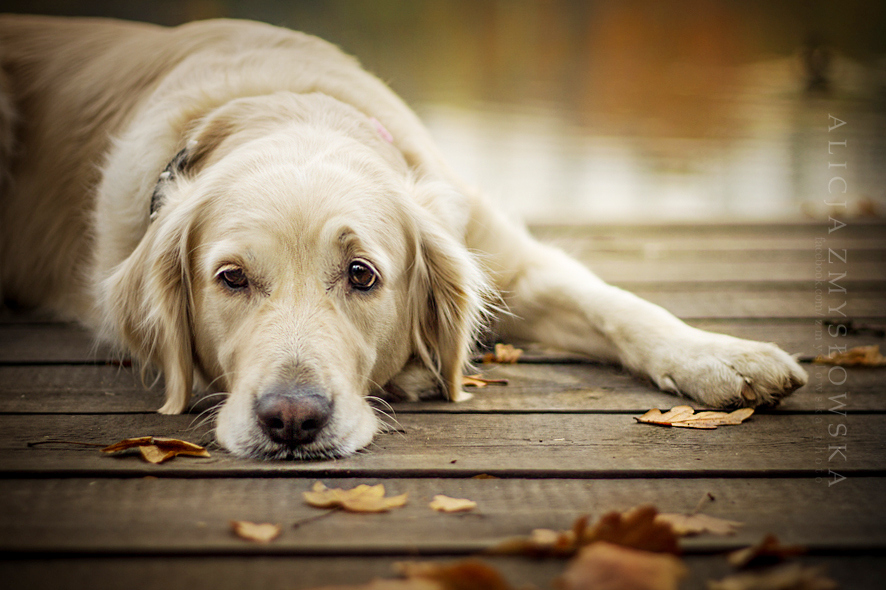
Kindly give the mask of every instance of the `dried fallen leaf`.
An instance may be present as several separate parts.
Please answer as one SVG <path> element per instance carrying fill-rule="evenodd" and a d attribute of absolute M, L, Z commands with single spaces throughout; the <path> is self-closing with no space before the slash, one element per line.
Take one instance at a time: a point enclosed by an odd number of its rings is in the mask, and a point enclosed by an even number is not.
<path fill-rule="evenodd" d="M 258 524 L 247 521 L 231 521 L 230 523 L 233 533 L 242 538 L 248 540 L 261 543 L 266 543 L 271 541 L 279 536 L 281 532 L 281 526 L 278 524 L 270 524 L 268 523 Z"/>
<path fill-rule="evenodd" d="M 580 535 L 582 546 L 597 541 L 603 541 L 647 551 L 674 553 L 679 553 L 678 539 L 668 523 L 656 520 L 657 510 L 652 505 L 642 505 L 623 513 L 613 512 L 606 514 L 589 530 Z"/>
<path fill-rule="evenodd" d="M 805 553 L 806 549 L 801 546 L 792 546 L 782 545 L 775 535 L 769 534 L 756 544 L 733 552 L 727 555 L 727 559 L 731 565 L 737 568 L 742 568 L 752 564 L 756 565 L 776 563 L 791 557 Z"/>
<path fill-rule="evenodd" d="M 570 562 L 565 572 L 554 581 L 554 587 L 559 590 L 677 590 L 679 581 L 688 573 L 681 560 L 672 555 L 642 551 L 604 542 L 597 542 L 580 550 L 577 557 Z"/>
<path fill-rule="evenodd" d="M 822 568 L 814 567 L 805 567 L 796 563 L 781 566 L 759 572 L 749 572 L 732 575 L 718 581 L 707 581 L 707 590 L 835 590 L 839 587 L 835 581 L 825 576 Z"/>
<path fill-rule="evenodd" d="M 846 366 L 865 366 L 869 367 L 886 366 L 886 358 L 880 352 L 878 345 L 870 345 L 851 348 L 843 352 L 839 351 L 834 352 L 828 355 L 821 355 L 817 356 L 813 359 L 813 363 Z"/>
<path fill-rule="evenodd" d="M 742 526 L 743 523 L 721 519 L 702 514 L 691 514 L 661 513 L 656 516 L 656 521 L 667 522 L 677 536 L 688 536 L 706 533 L 711 533 L 717 535 L 731 535 L 736 532 L 736 528 Z"/>
<path fill-rule="evenodd" d="M 317 587 L 310 590 L 449 590 L 438 583 L 433 581 L 417 579 L 409 580 L 383 579 L 377 578 L 363 584 L 349 585 L 340 585 Z"/>
<path fill-rule="evenodd" d="M 696 413 L 694 409 L 688 406 L 677 406 L 665 413 L 657 409 L 650 410 L 640 417 L 634 417 L 638 422 L 658 425 L 704 429 L 714 429 L 722 425 L 738 425 L 754 413 L 754 408 L 742 408 L 729 413 L 713 411 L 704 411 Z"/>
<path fill-rule="evenodd" d="M 469 559 L 449 564 L 444 564 L 429 562 L 408 562 L 395 564 L 395 570 L 407 579 L 375 579 L 365 584 L 353 585 L 328 586 L 312 590 L 513 590 L 511 586 L 496 569 L 479 560 Z"/>
<path fill-rule="evenodd" d="M 508 379 L 488 379 L 484 378 L 479 374 L 475 374 L 473 375 L 464 375 L 462 379 L 462 385 L 466 387 L 471 387 L 482 388 L 488 385 L 508 385 Z"/>
<path fill-rule="evenodd" d="M 567 531 L 557 531 L 549 529 L 533 529 L 528 537 L 518 537 L 506 540 L 487 550 L 488 554 L 505 555 L 518 555 L 534 557 L 565 557 L 572 556 L 577 550 L 579 546 L 579 541 L 587 526 L 588 516 L 584 515 L 574 521 L 572 529 Z"/>
<path fill-rule="evenodd" d="M 578 518 L 573 524 L 572 531 L 556 531 L 545 529 L 535 529 L 529 537 L 510 539 L 490 549 L 489 553 L 495 554 L 522 555 L 537 557 L 553 556 L 564 557 L 573 555 L 580 548 L 599 541 L 604 541 L 619 545 L 647 551 L 673 553 L 679 553 L 678 539 L 667 522 L 656 520 L 657 511 L 653 506 L 644 505 L 623 513 L 611 512 L 604 515 L 591 527 L 587 526 L 588 516 Z"/>
<path fill-rule="evenodd" d="M 515 348 L 514 345 L 497 343 L 494 348 L 494 352 L 491 352 L 484 355 L 482 359 L 484 363 L 491 363 L 510 364 L 517 363 L 523 353 L 522 349 Z"/>
<path fill-rule="evenodd" d="M 438 583 L 441 590 L 511 590 L 511 586 L 496 569 L 480 560 L 472 559 L 468 559 L 448 564 L 442 564 L 431 562 L 403 562 L 395 565 L 395 569 L 410 580 L 426 580 Z"/>
<path fill-rule="evenodd" d="M 161 437 L 147 436 L 125 439 L 100 450 L 105 453 L 116 453 L 132 449 L 138 449 L 143 459 L 151 463 L 157 464 L 180 455 L 202 457 L 211 457 L 206 449 L 198 445 L 181 440 Z"/>
<path fill-rule="evenodd" d="M 323 483 L 318 481 L 313 486 L 312 491 L 304 492 L 303 497 L 309 505 L 319 508 L 331 508 L 340 507 L 347 511 L 369 513 L 386 512 L 393 508 L 401 507 L 407 503 L 408 494 L 390 497 L 385 497 L 385 491 L 383 483 L 373 486 L 362 484 L 348 490 L 327 488 Z"/>
<path fill-rule="evenodd" d="M 452 498 L 444 495 L 435 495 L 433 501 L 429 504 L 433 510 L 448 513 L 455 512 L 470 511 L 477 507 L 477 502 L 467 499 Z"/>

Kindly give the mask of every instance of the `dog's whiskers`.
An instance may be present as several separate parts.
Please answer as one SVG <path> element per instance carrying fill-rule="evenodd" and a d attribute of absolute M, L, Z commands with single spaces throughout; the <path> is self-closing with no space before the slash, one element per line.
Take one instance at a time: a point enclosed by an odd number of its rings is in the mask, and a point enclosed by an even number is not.
<path fill-rule="evenodd" d="M 188 430 L 196 430 L 214 421 L 221 409 L 222 405 L 220 404 L 214 404 L 201 412 L 196 416 L 194 418 L 188 428 Z M 226 393 L 220 392 L 217 394 L 211 394 L 212 397 L 220 395 L 227 395 Z"/>

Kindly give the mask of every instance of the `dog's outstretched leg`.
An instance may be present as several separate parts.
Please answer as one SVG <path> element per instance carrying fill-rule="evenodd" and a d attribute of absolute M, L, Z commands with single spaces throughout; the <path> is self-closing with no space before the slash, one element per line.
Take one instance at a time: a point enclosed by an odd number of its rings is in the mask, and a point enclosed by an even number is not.
<path fill-rule="evenodd" d="M 773 404 L 807 382 L 807 375 L 791 356 L 773 344 L 750 341 L 704 331 L 689 326 L 659 306 L 606 283 L 577 261 L 558 249 L 539 243 L 524 230 L 514 226 L 478 198 L 468 236 L 468 245 L 486 254 L 491 273 L 512 315 L 501 320 L 497 330 L 502 338 L 529 340 L 621 364 L 631 370 L 649 378 L 662 390 L 680 394 L 714 407 L 749 406 Z"/>

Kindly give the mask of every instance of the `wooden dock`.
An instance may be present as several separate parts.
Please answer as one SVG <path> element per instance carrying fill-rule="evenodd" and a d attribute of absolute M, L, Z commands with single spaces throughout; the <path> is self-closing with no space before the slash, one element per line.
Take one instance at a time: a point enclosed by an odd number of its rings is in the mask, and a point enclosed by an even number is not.
<path fill-rule="evenodd" d="M 0 587 L 11 588 L 300 589 L 393 577 L 392 563 L 413 560 L 456 561 L 536 528 L 568 529 L 576 518 L 652 503 L 662 512 L 689 512 L 709 493 L 705 514 L 745 523 L 733 536 L 691 536 L 680 541 L 690 574 L 680 588 L 698 589 L 733 572 L 722 555 L 774 533 L 784 543 L 806 546 L 807 553 L 794 561 L 822 567 L 845 589 L 881 589 L 886 570 L 886 368 L 837 369 L 807 363 L 811 382 L 776 409 L 758 411 L 744 424 L 707 431 L 639 425 L 633 418 L 650 409 L 684 404 L 613 367 L 542 355 L 522 364 L 481 366 L 488 377 L 509 379 L 509 385 L 478 389 L 472 401 L 459 404 L 436 402 L 397 405 L 388 429 L 364 452 L 348 459 L 308 463 L 244 461 L 211 446 L 209 459 L 181 457 L 157 466 L 131 456 L 111 457 L 71 441 L 106 445 L 131 436 L 159 435 L 206 443 L 211 429 L 198 415 L 159 416 L 161 388 L 145 389 L 136 373 L 93 345 L 88 334 L 74 326 L 5 311 L 0 322 Z M 835 346 L 886 345 L 886 223 L 852 222 L 830 235 L 825 224 L 544 227 L 535 230 L 589 263 L 602 277 L 663 305 L 695 326 L 774 343 L 808 358 Z M 334 513 L 320 520 L 304 521 L 320 513 L 301 497 L 316 481 L 347 489 L 361 483 L 384 483 L 390 494 L 410 494 L 406 507 L 383 514 Z M 516 586 L 529 583 L 545 589 L 564 568 L 565 560 L 483 556 Z M 282 524 L 282 535 L 266 545 L 246 541 L 231 534 L 231 520 Z M 437 493 L 478 502 L 474 512 L 449 514 L 432 511 L 427 504 Z"/>

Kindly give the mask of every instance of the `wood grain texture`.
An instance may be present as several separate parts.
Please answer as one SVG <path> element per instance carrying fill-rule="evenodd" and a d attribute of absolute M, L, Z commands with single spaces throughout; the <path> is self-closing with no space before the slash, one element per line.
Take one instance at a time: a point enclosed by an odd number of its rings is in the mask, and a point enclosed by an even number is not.
<path fill-rule="evenodd" d="M 746 523 L 734 537 L 694 537 L 683 542 L 690 573 L 681 590 L 699 590 L 730 572 L 720 552 L 756 541 L 768 532 L 812 549 L 800 562 L 824 567 L 845 588 L 879 590 L 886 575 L 886 513 L 881 509 L 886 472 L 886 369 L 850 369 L 844 384 L 828 378 L 828 367 L 807 365 L 811 382 L 775 410 L 761 410 L 742 426 L 699 431 L 641 425 L 632 419 L 652 407 L 668 408 L 685 402 L 615 368 L 534 348 L 526 349 L 531 364 L 480 366 L 489 376 L 509 379 L 508 387 L 477 389 L 473 400 L 459 404 L 436 402 L 394 405 L 396 419 L 366 452 L 342 460 L 303 463 L 236 460 L 212 445 L 211 425 L 203 422 L 210 400 L 198 403 L 190 416 L 157 416 L 163 382 L 144 384 L 135 369 L 113 364 L 120 359 L 78 326 L 55 322 L 45 313 L 0 313 L 0 580 L 9 588 L 232 588 L 306 589 L 333 583 L 364 583 L 374 576 L 390 577 L 393 562 L 417 558 L 454 560 L 536 527 L 565 528 L 578 516 L 651 503 L 666 511 L 691 511 L 705 493 L 714 494 L 704 513 Z M 886 223 L 854 223 L 829 237 L 824 223 L 685 225 L 534 227 L 539 236 L 564 245 L 603 276 L 667 308 L 700 328 L 776 343 L 792 353 L 813 356 L 833 346 L 886 345 Z M 402 510 L 380 515 L 335 514 L 294 529 L 294 522 L 321 512 L 305 505 L 300 495 L 319 479 L 333 488 L 381 482 L 393 493 L 409 493 L 410 501 Z M 63 443 L 27 445 L 52 439 L 103 444 L 143 434 L 165 435 L 210 444 L 212 459 L 178 458 L 164 465 L 150 465 L 133 456 L 107 457 L 91 447 Z M 827 246 L 849 250 L 845 297 L 834 293 L 815 308 L 815 241 L 823 237 Z M 564 569 L 561 561 L 486 557 L 517 586 L 531 582 L 544 589 Z M 257 545 L 232 537 L 227 526 L 232 519 L 282 523 L 283 535 L 271 545 Z M 833 339 L 816 320 L 828 319 L 827 303 L 843 303 L 859 332 Z M 426 505 L 438 493 L 477 500 L 477 514 L 439 514 Z M 829 468 L 847 477 L 832 486 Z M 471 479 L 478 473 L 498 475 L 503 479 Z"/>
<path fill-rule="evenodd" d="M 218 450 L 211 459 L 182 459 L 169 462 L 160 469 L 132 457 L 112 458 L 91 449 L 58 445 L 27 446 L 47 439 L 109 444 L 125 438 L 150 435 L 180 438 L 198 443 L 211 442 L 209 425 L 200 425 L 194 416 L 141 415 L 38 415 L 0 416 L 0 471 L 20 475 L 28 474 L 99 475 L 106 477 L 165 474 L 189 477 L 332 474 L 358 474 L 368 476 L 441 476 L 462 477 L 482 473 L 513 477 L 668 477 L 785 474 L 815 476 L 830 466 L 843 474 L 871 474 L 886 470 L 886 417 L 882 415 L 756 415 L 743 424 L 706 431 L 639 424 L 629 414 L 465 414 L 461 415 L 399 414 L 397 429 L 378 435 L 367 451 L 344 459 L 303 463 L 238 460 Z M 843 423 L 847 436 L 829 437 L 828 427 L 835 429 Z M 828 445 L 848 445 L 847 449 L 832 457 Z"/>
<path fill-rule="evenodd" d="M 702 406 L 692 401 L 658 391 L 653 385 L 614 366 L 587 363 L 554 365 L 546 364 L 478 365 L 477 370 L 489 378 L 508 379 L 508 385 L 465 389 L 473 394 L 473 398 L 465 402 L 426 401 L 394 404 L 395 413 L 471 413 L 504 412 L 547 413 L 643 412 L 654 407 L 662 409 L 680 405 Z M 0 413 L 92 414 L 103 413 L 151 413 L 163 404 L 163 381 L 145 384 L 134 369 L 100 365 L 43 365 L 39 366 L 0 366 Z M 835 407 L 850 413 L 886 411 L 886 368 L 860 368 L 848 370 L 845 375 L 839 370 L 829 378 L 829 366 L 805 364 L 811 381 L 774 409 L 761 409 L 760 412 L 823 412 Z M 221 398 L 197 396 L 190 413 L 199 414 Z"/>
<path fill-rule="evenodd" d="M 405 561 L 434 561 L 452 563 L 462 558 L 425 558 L 408 553 L 394 556 L 305 557 L 297 556 L 228 555 L 221 557 L 166 556 L 156 557 L 142 556 L 21 558 L 0 560 L 0 576 L 12 588 L 86 590 L 95 590 L 98 579 L 103 590 L 132 590 L 136 580 L 139 590 L 193 590 L 197 588 L 211 588 L 215 590 L 240 590 L 254 588 L 259 582 L 263 590 L 308 590 L 332 584 L 365 584 L 373 578 L 394 578 L 394 564 Z M 808 567 L 824 567 L 829 577 L 837 581 L 841 588 L 857 590 L 879 590 L 886 575 L 886 558 L 841 555 L 802 557 L 795 560 Z M 565 561 L 491 557 L 482 557 L 484 562 L 500 571 L 516 589 L 531 583 L 542 589 L 550 588 L 550 581 L 560 575 L 565 567 Z M 680 584 L 681 590 L 705 590 L 707 580 L 719 580 L 734 572 L 721 555 L 685 557 L 690 576 Z"/>
<path fill-rule="evenodd" d="M 229 552 L 316 555 L 403 554 L 469 554 L 486 549 L 508 538 L 528 534 L 533 528 L 567 529 L 583 513 L 595 518 L 614 510 L 623 511 L 642 504 L 655 504 L 661 512 L 691 512 L 707 493 L 716 498 L 702 507 L 705 514 L 744 523 L 733 536 L 702 535 L 685 538 L 681 544 L 687 553 L 723 551 L 748 545 L 772 530 L 786 543 L 802 544 L 817 552 L 863 547 L 886 550 L 886 516 L 875 499 L 886 478 L 849 478 L 834 486 L 816 478 L 715 479 L 622 479 L 586 481 L 575 479 L 354 479 L 322 478 L 327 486 L 349 489 L 361 483 L 383 482 L 389 495 L 408 493 L 407 506 L 382 514 L 336 513 L 295 528 L 293 524 L 324 513 L 305 504 L 301 493 L 310 489 L 315 478 L 279 478 L 165 479 L 70 479 L 51 481 L 29 479 L 0 481 L 4 507 L 0 515 L 0 551 L 22 553 L 196 553 L 212 555 Z M 228 532 L 230 519 L 283 524 L 281 536 L 269 546 L 247 543 Z M 433 511 L 428 505 L 435 494 L 472 499 L 479 504 L 473 513 L 447 514 Z"/>

